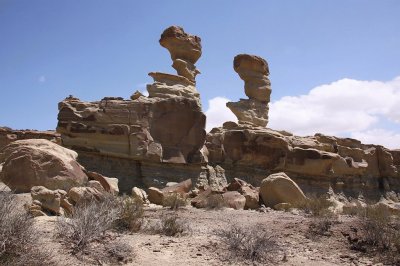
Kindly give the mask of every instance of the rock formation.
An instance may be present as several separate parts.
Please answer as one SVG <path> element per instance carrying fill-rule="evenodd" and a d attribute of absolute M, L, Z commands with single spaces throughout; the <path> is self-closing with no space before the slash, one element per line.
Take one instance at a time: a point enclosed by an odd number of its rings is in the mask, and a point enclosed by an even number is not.
<path fill-rule="evenodd" d="M 242 99 L 238 102 L 228 102 L 226 105 L 237 117 L 240 124 L 249 124 L 255 126 L 265 127 L 268 122 L 268 104 L 270 100 L 271 88 L 269 78 L 268 80 L 269 70 L 268 65 L 266 61 L 260 57 L 246 54 L 239 54 L 234 59 L 234 69 L 245 83 L 245 92 L 249 99 Z"/>
<path fill-rule="evenodd" d="M 366 145 L 354 139 L 333 137 L 317 134 L 312 137 L 300 137 L 284 132 L 275 131 L 267 128 L 255 127 L 244 124 L 237 124 L 233 122 L 227 122 L 220 128 L 214 128 L 207 136 L 206 145 L 210 164 L 217 164 L 224 168 L 227 179 L 239 178 L 257 186 L 267 175 L 278 172 L 285 172 L 306 192 L 327 192 L 331 187 L 335 192 L 358 197 L 359 193 L 372 197 L 379 197 L 383 193 L 390 191 L 400 192 L 400 170 L 395 151 L 390 151 L 379 145 Z"/>
<path fill-rule="evenodd" d="M 173 63 L 172 67 L 176 69 L 178 75 L 182 76 L 186 78 L 193 83 L 195 83 L 195 76 L 201 72 L 194 65 L 200 57 L 202 53 L 201 41 L 200 37 L 188 34 L 184 32 L 183 28 L 176 26 L 172 26 L 163 31 L 159 41 L 161 45 L 167 49 L 170 53 Z"/>
<path fill-rule="evenodd" d="M 160 44 L 168 49 L 174 62 L 173 66 L 177 69 L 178 75 L 155 72 L 148 73 L 154 79 L 154 83 L 146 86 L 150 97 L 144 96 L 137 92 L 132 95 L 130 100 L 113 97 L 107 97 L 97 102 L 85 102 L 71 96 L 59 103 L 59 108 L 57 132 L 61 134 L 62 144 L 77 151 L 80 155 L 80 161 L 87 169 L 103 173 L 108 176 L 116 176 L 121 180 L 122 192 L 130 192 L 134 186 L 161 186 L 170 181 L 179 182 L 191 177 L 195 183 L 200 176 L 204 180 L 208 180 L 210 175 L 206 164 L 207 158 L 204 144 L 206 135 L 205 126 L 206 117 L 202 111 L 199 94 L 195 86 L 195 76 L 198 72 L 194 65 L 201 55 L 201 45 L 199 37 L 190 35 L 184 32 L 182 28 L 173 26 L 165 30 L 161 36 Z"/>
<path fill-rule="evenodd" d="M 46 139 L 58 144 L 61 144 L 61 141 L 60 134 L 54 131 L 48 131 L 26 130 L 14 130 L 10 128 L 4 127 L 0 127 L 0 150 L 12 142 L 17 140 L 28 139 Z"/>
<path fill-rule="evenodd" d="M 81 167 L 76 161 L 77 153 L 71 150 L 67 149 L 47 140 L 41 139 L 28 139 L 13 142 L 7 146 L 2 151 L 2 155 L 0 159 L 0 163 L 3 163 L 3 167 L 0 173 L 0 180 L 13 190 L 17 192 L 30 192 L 32 187 L 37 186 L 42 186 L 53 190 L 57 189 L 68 190 L 75 186 L 82 186 L 89 180 Z"/>

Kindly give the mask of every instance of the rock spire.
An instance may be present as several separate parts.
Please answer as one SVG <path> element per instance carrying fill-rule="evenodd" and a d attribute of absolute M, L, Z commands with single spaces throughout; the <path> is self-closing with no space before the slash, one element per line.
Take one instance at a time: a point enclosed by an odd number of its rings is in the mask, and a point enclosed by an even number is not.
<path fill-rule="evenodd" d="M 265 127 L 268 122 L 268 110 L 269 112 L 268 104 L 270 100 L 271 88 L 271 84 L 268 77 L 269 73 L 268 63 L 262 58 L 257 56 L 245 54 L 239 54 L 234 59 L 234 70 L 238 73 L 240 78 L 245 81 L 245 93 L 250 99 L 242 99 L 238 102 L 228 102 L 226 105 L 237 117 L 240 124 L 249 124 L 255 126 Z"/>

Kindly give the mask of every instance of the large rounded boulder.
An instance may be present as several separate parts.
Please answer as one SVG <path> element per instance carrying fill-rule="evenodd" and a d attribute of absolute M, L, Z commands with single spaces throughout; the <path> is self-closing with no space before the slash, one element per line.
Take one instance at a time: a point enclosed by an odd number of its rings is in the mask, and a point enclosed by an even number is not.
<path fill-rule="evenodd" d="M 267 207 L 273 207 L 278 204 L 282 203 L 297 204 L 307 199 L 303 192 L 297 184 L 284 173 L 280 172 L 281 173 L 272 174 L 263 180 L 260 187 L 260 196 Z"/>
<path fill-rule="evenodd" d="M 32 187 L 37 186 L 43 186 L 52 190 L 61 189 L 67 191 L 72 187 L 81 186 L 88 182 L 88 178 L 84 172 L 82 166 L 76 161 L 78 154 L 73 151 L 60 146 L 50 141 L 43 139 L 28 139 L 13 142 L 2 149 L 1 154 L 0 162 L 3 162 L 3 168 L 0 174 L 0 180 L 13 190 L 18 193 L 30 192 Z"/>

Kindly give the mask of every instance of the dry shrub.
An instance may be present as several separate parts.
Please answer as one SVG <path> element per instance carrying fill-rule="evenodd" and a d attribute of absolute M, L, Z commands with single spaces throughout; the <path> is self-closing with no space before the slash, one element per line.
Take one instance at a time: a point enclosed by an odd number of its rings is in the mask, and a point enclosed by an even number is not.
<path fill-rule="evenodd" d="M 178 217 L 179 216 L 175 213 L 170 213 L 172 214 L 164 214 L 161 218 L 156 224 L 149 228 L 150 231 L 158 234 L 162 234 L 168 236 L 172 236 L 176 237 L 184 235 L 190 233 L 191 229 L 188 223 L 184 220 Z"/>
<path fill-rule="evenodd" d="M 348 206 L 344 208 L 343 209 L 343 214 L 349 215 L 352 216 L 362 216 L 365 212 L 365 207 L 363 207 L 361 203 L 357 201 L 354 201 L 355 205 L 353 206 Z"/>
<path fill-rule="evenodd" d="M 217 234 L 228 247 L 230 259 L 240 260 L 265 263 L 273 263 L 276 259 L 279 252 L 280 248 L 275 237 L 268 233 L 261 231 L 260 227 L 244 228 L 233 224 L 229 229 L 218 231 Z"/>
<path fill-rule="evenodd" d="M 119 212 L 117 203 L 112 197 L 108 197 L 101 201 L 95 201 L 85 202 L 79 205 L 75 206 L 73 213 L 68 217 L 59 217 L 56 224 L 57 235 L 63 239 L 65 243 L 69 245 L 73 252 L 74 255 L 85 250 L 92 241 L 99 240 L 103 236 L 105 232 L 113 226 L 118 217 Z"/>
<path fill-rule="evenodd" d="M 143 201 L 139 199 L 131 197 L 125 196 L 119 200 L 119 210 L 118 217 L 115 223 L 116 227 L 123 230 L 128 230 L 132 232 L 136 232 L 140 230 L 143 224 L 143 218 L 144 212 L 143 205 Z"/>
<path fill-rule="evenodd" d="M 105 255 L 107 256 L 109 264 L 110 263 L 116 264 L 119 263 L 128 263 L 132 261 L 133 251 L 132 247 L 127 243 L 123 241 L 119 240 L 118 241 L 114 241 L 107 244 L 105 248 Z"/>
<path fill-rule="evenodd" d="M 34 226 L 34 220 L 25 210 L 18 205 L 15 196 L 10 192 L 0 191 L 0 265 L 42 265 L 43 261 L 47 260 L 49 265 L 55 265 L 50 259 L 50 252 L 43 249 L 37 246 L 37 235 Z"/>
<path fill-rule="evenodd" d="M 338 223 L 338 217 L 335 215 L 331 213 L 327 213 L 327 214 L 319 216 L 315 216 L 313 217 L 311 222 L 310 222 L 308 230 L 306 234 L 307 237 L 314 238 L 320 236 L 328 236 L 332 235 L 330 230 L 334 224 Z"/>
<path fill-rule="evenodd" d="M 309 197 L 303 201 L 293 204 L 293 207 L 296 208 L 303 210 L 305 212 L 310 214 L 314 216 L 323 216 L 328 214 L 331 213 L 330 206 L 331 208 L 334 204 L 324 196 L 315 197 L 317 196 L 312 196 L 310 197 Z"/>
<path fill-rule="evenodd" d="M 381 257 L 380 260 L 384 260 L 388 263 L 399 265 L 400 263 L 400 221 L 398 216 L 391 216 L 388 209 L 386 207 L 378 205 L 379 206 L 367 206 L 359 217 L 358 229 L 353 230 L 356 232 L 355 237 L 348 237 L 348 239 L 351 243 L 351 249 L 378 255 Z"/>
<path fill-rule="evenodd" d="M 176 210 L 187 205 L 189 203 L 186 197 L 183 195 L 179 193 L 169 193 L 164 197 L 163 202 L 163 206 L 165 207 L 169 207 L 173 210 Z"/>

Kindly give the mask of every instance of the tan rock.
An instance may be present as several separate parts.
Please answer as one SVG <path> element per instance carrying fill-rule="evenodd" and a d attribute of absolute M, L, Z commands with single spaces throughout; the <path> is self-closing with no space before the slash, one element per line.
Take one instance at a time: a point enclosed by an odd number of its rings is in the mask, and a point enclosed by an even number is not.
<path fill-rule="evenodd" d="M 225 202 L 222 196 L 222 192 L 220 191 L 215 191 L 210 188 L 207 189 L 199 192 L 199 193 L 196 197 L 191 200 L 191 205 L 197 208 L 208 208 L 221 207 L 225 207 Z M 221 206 L 216 206 L 216 205 L 220 205 Z M 234 202 L 231 203 L 234 204 Z"/>
<path fill-rule="evenodd" d="M 238 192 L 236 191 L 229 191 L 222 194 L 223 201 L 224 201 L 226 206 L 237 210 L 244 209 L 246 204 L 246 198 Z"/>
<path fill-rule="evenodd" d="M 271 88 L 269 78 L 268 80 L 269 70 L 268 65 L 266 61 L 260 57 L 251 55 L 243 54 L 239 54 L 234 59 L 234 69 L 245 82 L 245 93 L 250 99 L 254 99 L 259 101 L 268 103 L 270 100 Z"/>
<path fill-rule="evenodd" d="M 286 174 L 281 172 L 281 173 L 272 174 L 263 180 L 260 187 L 260 196 L 267 207 L 273 207 L 280 203 L 287 203 L 294 204 L 302 202 L 306 199 L 305 195 L 295 182 L 289 178 Z"/>
<path fill-rule="evenodd" d="M 41 209 L 45 211 L 48 211 L 55 214 L 59 214 L 61 213 L 60 204 L 61 199 L 65 197 L 67 193 L 65 191 L 61 190 L 50 190 L 42 186 L 34 186 L 31 190 L 31 196 L 33 201 L 39 201 L 40 203 Z"/>
<path fill-rule="evenodd" d="M 238 178 L 234 178 L 231 183 L 227 186 L 227 190 L 230 191 L 236 191 L 238 192 L 245 197 L 246 200 L 245 209 L 255 209 L 259 208 L 259 191 L 254 187 L 243 180 L 242 180 Z"/>
<path fill-rule="evenodd" d="M 42 139 L 30 139 L 28 140 L 18 140 L 6 146 L 3 150 L 5 160 L 0 178 L 6 185 L 17 192 L 30 192 L 31 188 L 35 186 L 43 186 L 49 189 L 54 190 L 58 189 L 67 190 L 75 186 L 81 186 L 87 182 L 87 177 L 82 170 L 82 168 L 76 161 L 77 157 L 77 153 L 73 151 L 60 146 L 50 141 Z"/>
<path fill-rule="evenodd" d="M 192 187 L 192 182 L 191 178 L 171 186 L 163 188 L 161 191 L 164 195 L 170 193 L 177 193 L 182 194 L 182 195 L 187 193 L 190 192 L 190 191 Z"/>
<path fill-rule="evenodd" d="M 162 205 L 163 203 L 164 196 L 163 192 L 159 189 L 154 187 L 149 187 L 147 191 L 148 199 L 151 203 L 159 205 Z"/>
<path fill-rule="evenodd" d="M 144 203 L 148 203 L 149 202 L 147 193 L 144 190 L 137 187 L 133 187 L 132 190 L 132 194 L 131 192 L 132 197 L 140 200 Z"/>
<path fill-rule="evenodd" d="M 227 102 L 226 105 L 236 116 L 238 118 L 238 122 L 242 124 L 246 124 L 264 127 L 268 124 L 268 103 L 261 102 L 256 100 L 248 99 L 240 99 L 240 102 Z"/>
<path fill-rule="evenodd" d="M 172 26 L 163 31 L 161 36 L 160 41 L 161 46 L 165 47 L 170 52 L 172 60 L 179 59 L 183 59 L 194 64 L 195 64 L 201 55 L 201 41 L 200 37 L 188 34 L 184 32 L 183 28 L 176 26 Z"/>
<path fill-rule="evenodd" d="M 135 100 L 139 98 L 140 97 L 145 97 L 141 92 L 137 90 L 137 91 L 134 92 L 130 97 L 131 100 Z"/>
<path fill-rule="evenodd" d="M 69 200 L 72 201 L 73 205 L 79 204 L 90 201 L 97 200 L 101 200 L 104 196 L 104 194 L 97 190 L 97 189 L 89 187 L 75 187 L 70 190 L 69 191 L 67 195 Z"/>
<path fill-rule="evenodd" d="M 90 171 L 86 171 L 86 173 L 89 179 L 91 180 L 98 181 L 106 192 L 110 193 L 114 195 L 118 195 L 119 191 L 118 184 L 118 180 L 119 179 L 115 178 L 106 177 L 98 173 Z M 98 190 L 101 191 L 101 190 L 102 189 Z"/>

